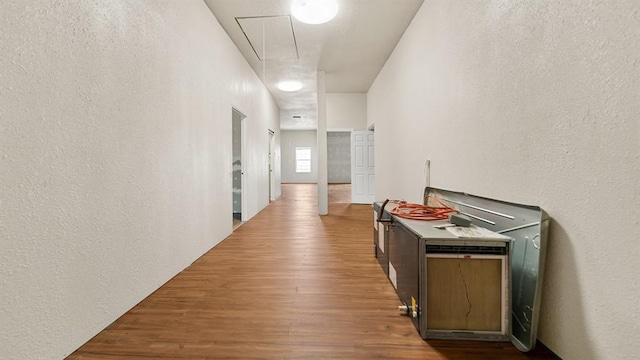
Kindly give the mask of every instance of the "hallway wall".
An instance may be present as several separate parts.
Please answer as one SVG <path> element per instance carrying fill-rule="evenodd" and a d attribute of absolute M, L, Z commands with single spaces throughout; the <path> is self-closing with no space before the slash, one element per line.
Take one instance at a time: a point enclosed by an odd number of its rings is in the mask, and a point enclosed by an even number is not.
<path fill-rule="evenodd" d="M 375 123 L 377 199 L 392 198 L 420 202 L 423 188 L 425 159 L 431 159 L 431 185 L 492 198 L 542 206 L 552 218 L 538 338 L 564 359 L 631 359 L 637 357 L 637 344 L 626 335 L 640 333 L 640 286 L 638 282 L 640 246 L 637 235 L 640 231 L 640 122 L 640 2 L 629 0 L 611 2 L 523 1 L 459 1 L 439 0 L 425 2 L 368 92 L 368 124 Z"/>
<path fill-rule="evenodd" d="M 268 204 L 268 129 L 275 130 L 277 165 L 280 159 L 279 108 L 202 0 L 160 1 L 98 1 L 71 0 L 59 1 L 7 0 L 0 2 L 0 196 L 0 338 L 2 359 L 59 359 L 67 355 L 230 234 L 232 226 L 232 106 L 247 115 L 246 168 L 247 215 L 251 217 Z M 275 171 L 279 197 L 280 166 Z"/>
<path fill-rule="evenodd" d="M 282 183 L 316 183 L 318 175 L 317 166 L 318 159 L 317 144 L 317 130 L 282 130 L 282 141 L 281 145 L 282 157 Z M 296 173 L 296 147 L 311 147 L 311 172 L 307 173 Z"/>
<path fill-rule="evenodd" d="M 326 93 L 327 126 L 328 130 L 366 130 L 367 126 L 367 116 L 366 93 Z"/>

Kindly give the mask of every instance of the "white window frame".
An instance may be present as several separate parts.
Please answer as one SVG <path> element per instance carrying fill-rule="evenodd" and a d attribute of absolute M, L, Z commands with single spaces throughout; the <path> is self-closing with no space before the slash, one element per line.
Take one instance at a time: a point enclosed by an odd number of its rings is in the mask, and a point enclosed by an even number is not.
<path fill-rule="evenodd" d="M 311 173 L 311 147 L 295 147 L 295 173 Z"/>

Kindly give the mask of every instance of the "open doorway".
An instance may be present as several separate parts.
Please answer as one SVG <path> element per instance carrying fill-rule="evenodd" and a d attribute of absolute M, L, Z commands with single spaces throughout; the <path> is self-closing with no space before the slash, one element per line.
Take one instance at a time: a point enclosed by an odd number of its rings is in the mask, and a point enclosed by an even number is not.
<path fill-rule="evenodd" d="M 234 230 L 241 225 L 244 220 L 244 202 L 245 200 L 243 195 L 244 161 L 243 151 L 244 147 L 244 119 L 247 117 L 237 110 L 232 108 L 232 185 L 233 219 L 233 228 Z"/>
<path fill-rule="evenodd" d="M 328 187 L 328 203 L 351 203 L 351 135 L 351 131 L 329 131 L 327 134 L 327 165 Z"/>
<path fill-rule="evenodd" d="M 273 130 L 268 130 L 269 138 L 268 166 L 269 186 L 269 201 L 275 200 L 275 175 L 273 171 L 274 167 L 275 141 L 275 134 Z"/>

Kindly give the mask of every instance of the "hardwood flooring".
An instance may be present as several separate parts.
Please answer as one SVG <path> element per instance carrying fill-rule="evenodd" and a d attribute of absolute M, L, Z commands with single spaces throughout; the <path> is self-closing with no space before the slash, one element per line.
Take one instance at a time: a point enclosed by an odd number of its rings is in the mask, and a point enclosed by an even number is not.
<path fill-rule="evenodd" d="M 235 230 L 243 224 L 243 222 L 239 220 L 234 218 L 233 221 L 232 229 L 235 231 Z"/>
<path fill-rule="evenodd" d="M 352 198 L 351 189 L 351 184 L 328 184 L 328 203 L 351 203 Z"/>
<path fill-rule="evenodd" d="M 318 217 L 315 185 L 283 185 L 282 197 L 239 228 L 229 237 L 73 353 L 69 359 L 368 359 L 555 359 L 554 355 L 542 346 L 529 353 L 521 353 L 512 344 L 465 341 L 423 341 L 408 318 L 398 315 L 396 309 L 399 302 L 392 287 L 374 258 L 372 250 L 372 210 L 370 206 L 331 202 L 328 216 Z"/>

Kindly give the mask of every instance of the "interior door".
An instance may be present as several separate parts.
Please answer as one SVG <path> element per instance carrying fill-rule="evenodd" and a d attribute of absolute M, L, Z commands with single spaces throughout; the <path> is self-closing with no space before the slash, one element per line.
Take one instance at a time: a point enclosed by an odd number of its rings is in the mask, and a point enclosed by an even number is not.
<path fill-rule="evenodd" d="M 352 194 L 352 203 L 371 204 L 375 201 L 375 182 L 374 159 L 374 132 L 368 131 L 352 131 L 351 136 L 351 172 Z"/>

